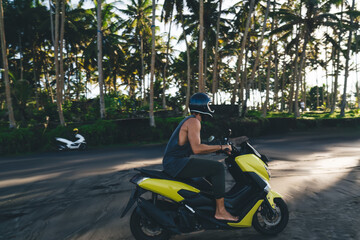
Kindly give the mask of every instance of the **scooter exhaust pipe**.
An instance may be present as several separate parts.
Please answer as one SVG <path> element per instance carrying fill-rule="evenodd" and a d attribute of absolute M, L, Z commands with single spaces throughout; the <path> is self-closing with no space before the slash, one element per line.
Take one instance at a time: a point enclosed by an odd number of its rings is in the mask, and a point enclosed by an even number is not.
<path fill-rule="evenodd" d="M 180 234 L 181 232 L 176 225 L 173 218 L 172 218 L 165 213 L 165 212 L 149 202 L 142 198 L 139 198 L 138 205 L 138 210 L 139 210 L 147 217 L 158 224 L 166 229 L 171 231 L 177 234 Z"/>

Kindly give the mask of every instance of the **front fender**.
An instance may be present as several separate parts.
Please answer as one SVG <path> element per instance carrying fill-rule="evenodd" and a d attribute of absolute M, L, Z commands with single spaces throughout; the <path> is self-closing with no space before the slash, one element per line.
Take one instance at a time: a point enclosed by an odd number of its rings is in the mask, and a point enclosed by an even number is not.
<path fill-rule="evenodd" d="M 267 200 L 273 209 L 275 209 L 274 199 L 277 198 L 283 198 L 282 195 L 272 190 L 270 190 L 266 197 Z"/>

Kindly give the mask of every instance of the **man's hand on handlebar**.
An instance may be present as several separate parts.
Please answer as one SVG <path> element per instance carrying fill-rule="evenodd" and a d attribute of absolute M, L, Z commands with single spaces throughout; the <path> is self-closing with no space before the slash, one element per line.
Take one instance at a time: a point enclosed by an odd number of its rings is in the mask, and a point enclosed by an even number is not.
<path fill-rule="evenodd" d="M 225 154 L 230 155 L 232 151 L 232 146 L 230 145 L 221 145 L 222 150 Z"/>

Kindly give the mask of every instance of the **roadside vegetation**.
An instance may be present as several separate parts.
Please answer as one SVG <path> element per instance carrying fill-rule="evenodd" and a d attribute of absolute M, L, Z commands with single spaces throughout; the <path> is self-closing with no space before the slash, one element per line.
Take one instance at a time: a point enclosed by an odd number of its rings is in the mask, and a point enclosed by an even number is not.
<path fill-rule="evenodd" d="M 148 118 L 144 117 L 124 118 L 109 120 L 100 120 L 85 122 L 76 122 L 70 123 L 65 126 L 49 124 L 35 124 L 24 127 L 18 127 L 14 129 L 10 129 L 6 126 L 0 127 L 0 155 L 12 155 L 22 153 L 40 152 L 49 151 L 56 151 L 55 137 L 62 137 L 75 140 L 72 131 L 73 128 L 78 128 L 80 133 L 84 136 L 89 147 L 102 147 L 112 145 L 124 145 L 166 143 L 179 122 L 183 119 L 183 116 L 169 116 L 172 114 L 165 112 L 156 112 L 161 116 L 155 117 L 156 122 L 158 123 L 156 127 L 149 127 L 148 122 Z M 306 112 L 298 118 L 294 118 L 292 114 L 284 113 L 272 112 L 265 118 L 261 116 L 261 112 L 257 111 L 250 111 L 247 117 L 240 118 L 229 114 L 228 116 L 220 115 L 203 124 L 202 133 L 202 138 L 205 140 L 212 135 L 220 137 L 227 133 L 227 129 L 232 129 L 233 137 L 242 136 L 255 137 L 264 135 L 297 130 L 305 131 L 317 128 L 350 128 L 354 129 L 360 127 L 360 112 L 355 110 L 351 110 L 346 113 L 345 118 L 339 116 L 339 111 L 332 114 L 328 112 L 316 111 Z"/>

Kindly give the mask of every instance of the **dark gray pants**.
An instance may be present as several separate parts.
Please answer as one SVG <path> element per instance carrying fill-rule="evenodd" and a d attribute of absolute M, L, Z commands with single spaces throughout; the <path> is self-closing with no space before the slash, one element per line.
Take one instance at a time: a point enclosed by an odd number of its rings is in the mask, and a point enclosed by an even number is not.
<path fill-rule="evenodd" d="M 209 177 L 213 186 L 213 190 L 215 198 L 218 199 L 224 197 L 225 193 L 225 171 L 224 164 L 218 161 L 210 160 L 195 158 L 191 158 L 190 160 L 177 176 L 177 177 L 184 178 L 207 177 Z"/>

